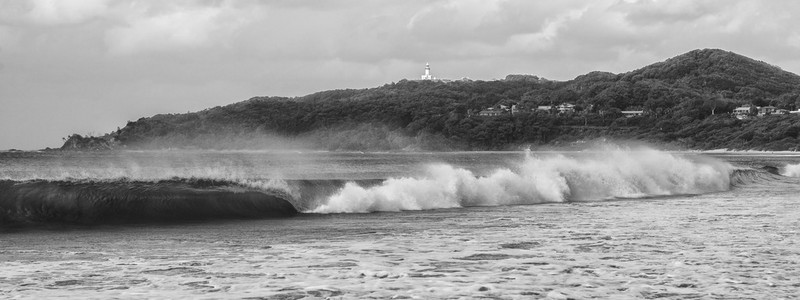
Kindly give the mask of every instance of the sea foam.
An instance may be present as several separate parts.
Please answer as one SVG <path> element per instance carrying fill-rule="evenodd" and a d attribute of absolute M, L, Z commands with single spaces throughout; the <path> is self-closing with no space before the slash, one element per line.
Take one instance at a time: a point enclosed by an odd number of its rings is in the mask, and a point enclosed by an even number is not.
<path fill-rule="evenodd" d="M 487 206 L 529 204 L 574 201 L 587 201 L 620 198 L 635 198 L 670 195 L 697 194 L 728 190 L 731 184 L 730 177 L 733 168 L 730 164 L 706 157 L 690 157 L 646 148 L 631 149 L 610 146 L 600 151 L 573 155 L 560 155 L 540 156 L 528 153 L 516 168 L 500 168 L 486 176 L 477 176 L 471 171 L 445 164 L 429 165 L 423 176 L 413 177 L 391 178 L 376 186 L 363 187 L 355 183 L 348 183 L 337 193 L 329 197 L 326 203 L 308 211 L 314 213 L 358 213 L 380 211 L 419 210 L 473 206 Z"/>
<path fill-rule="evenodd" d="M 783 172 L 781 172 L 781 175 L 791 177 L 800 177 L 800 164 L 789 164 L 784 167 Z"/>

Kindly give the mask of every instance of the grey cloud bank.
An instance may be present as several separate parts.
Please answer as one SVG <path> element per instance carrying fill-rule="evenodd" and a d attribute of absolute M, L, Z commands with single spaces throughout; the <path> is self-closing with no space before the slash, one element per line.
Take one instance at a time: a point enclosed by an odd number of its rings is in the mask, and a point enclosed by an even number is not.
<path fill-rule="evenodd" d="M 794 73 L 800 72 L 800 21 L 792 16 L 800 12 L 799 1 L 681 1 L 521 1 L 419 1 L 167 1 L 20 1 L 0 0 L 0 148 L 36 149 L 55 145 L 70 133 L 105 133 L 139 117 L 162 113 L 194 111 L 262 95 L 302 95 L 325 89 L 370 87 L 406 78 L 417 78 L 428 61 L 438 77 L 487 79 L 500 78 L 511 73 L 528 73 L 562 81 L 594 70 L 624 72 L 697 48 L 721 48 L 769 62 Z"/>

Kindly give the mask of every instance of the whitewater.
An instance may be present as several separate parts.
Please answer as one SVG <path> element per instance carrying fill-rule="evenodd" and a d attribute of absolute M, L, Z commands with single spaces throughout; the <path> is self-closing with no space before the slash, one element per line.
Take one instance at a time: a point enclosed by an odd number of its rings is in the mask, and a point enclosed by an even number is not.
<path fill-rule="evenodd" d="M 155 151 L 92 153 L 0 153 L 0 297 L 27 299 L 65 297 L 95 299 L 119 298 L 386 299 L 493 298 L 497 299 L 566 298 L 793 298 L 800 285 L 798 238 L 800 177 L 800 156 L 794 154 L 724 153 L 703 154 L 661 151 L 649 148 L 609 145 L 580 152 L 345 153 L 297 151 Z"/>
<path fill-rule="evenodd" d="M 696 194 L 727 190 L 730 185 L 730 174 L 733 168 L 729 164 L 714 160 L 691 159 L 649 149 L 641 149 L 630 151 L 616 149 L 581 155 L 577 158 L 558 154 L 543 158 L 535 157 L 529 151 L 515 171 L 506 168 L 496 170 L 487 176 L 477 176 L 468 170 L 444 164 L 427 166 L 425 174 L 420 177 L 391 178 L 379 185 L 366 188 L 350 182 L 326 203 L 310 211 L 318 213 L 330 213 L 414 210 L 474 206 L 516 205 L 572 201 L 588 201 L 621 198 L 636 198 L 671 195 Z"/>

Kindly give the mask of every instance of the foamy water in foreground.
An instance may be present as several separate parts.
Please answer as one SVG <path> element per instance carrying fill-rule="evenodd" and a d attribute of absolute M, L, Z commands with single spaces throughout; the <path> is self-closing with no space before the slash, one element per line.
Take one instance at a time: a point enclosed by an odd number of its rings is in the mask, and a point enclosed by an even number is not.
<path fill-rule="evenodd" d="M 671 299 L 700 298 L 724 299 L 737 298 L 775 299 L 795 297 L 800 285 L 798 231 L 800 227 L 800 179 L 763 173 L 730 188 L 703 190 L 699 196 L 686 186 L 716 187 L 715 179 L 705 167 L 720 164 L 656 152 L 650 165 L 645 158 L 611 156 L 610 161 L 642 161 L 639 167 L 621 162 L 619 170 L 601 170 L 615 165 L 588 156 L 552 155 L 523 158 L 523 154 L 444 154 L 432 157 L 386 155 L 389 159 L 338 158 L 328 162 L 315 176 L 363 174 L 362 170 L 390 170 L 378 175 L 403 181 L 431 181 L 429 190 L 453 181 L 473 186 L 490 185 L 498 191 L 526 198 L 525 190 L 542 194 L 544 183 L 531 190 L 515 189 L 515 183 L 555 169 L 569 185 L 553 184 L 555 195 L 574 197 L 575 179 L 599 173 L 607 174 L 585 182 L 614 183 L 613 178 L 640 178 L 640 172 L 687 163 L 699 171 L 680 177 L 666 175 L 627 185 L 612 189 L 602 185 L 594 188 L 602 196 L 607 190 L 633 192 L 629 194 L 608 194 L 612 197 L 636 196 L 634 192 L 675 190 L 653 194 L 654 198 L 501 206 L 473 206 L 458 202 L 451 209 L 353 214 L 307 214 L 285 219 L 226 221 L 164 225 L 148 224 L 84 228 L 8 231 L 0 233 L 0 298 L 185 298 L 322 299 L 485 298 L 508 299 L 626 298 Z M 795 157 L 721 156 L 735 168 L 755 168 L 765 165 L 778 166 L 784 176 L 799 160 Z M 349 187 L 368 194 L 405 185 L 386 183 Z M 440 174 L 423 169 L 435 161 L 450 166 Z M 241 163 L 235 157 L 228 164 L 240 169 L 262 165 Z M 141 173 L 154 171 L 139 160 Z M 110 166 L 119 158 L 104 158 Z M 346 187 L 325 201 L 347 192 Z M 452 192 L 462 198 L 465 192 L 457 189 Z M 69 167 L 75 159 L 58 163 Z M 414 203 L 425 199 L 402 198 Z M 12 173 L 7 166 L 1 172 Z"/>

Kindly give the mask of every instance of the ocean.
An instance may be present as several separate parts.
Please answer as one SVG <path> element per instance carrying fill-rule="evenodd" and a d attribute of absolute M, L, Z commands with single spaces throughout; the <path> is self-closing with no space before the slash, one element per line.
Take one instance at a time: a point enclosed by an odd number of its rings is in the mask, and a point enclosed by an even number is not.
<path fill-rule="evenodd" d="M 66 298 L 87 299 L 138 298 L 252 299 L 797 299 L 800 289 L 800 153 L 675 152 L 610 145 L 579 152 L 538 151 L 516 152 L 380 153 L 293 151 L 197 151 L 47 152 L 0 152 L 0 298 L 21 299 Z"/>

